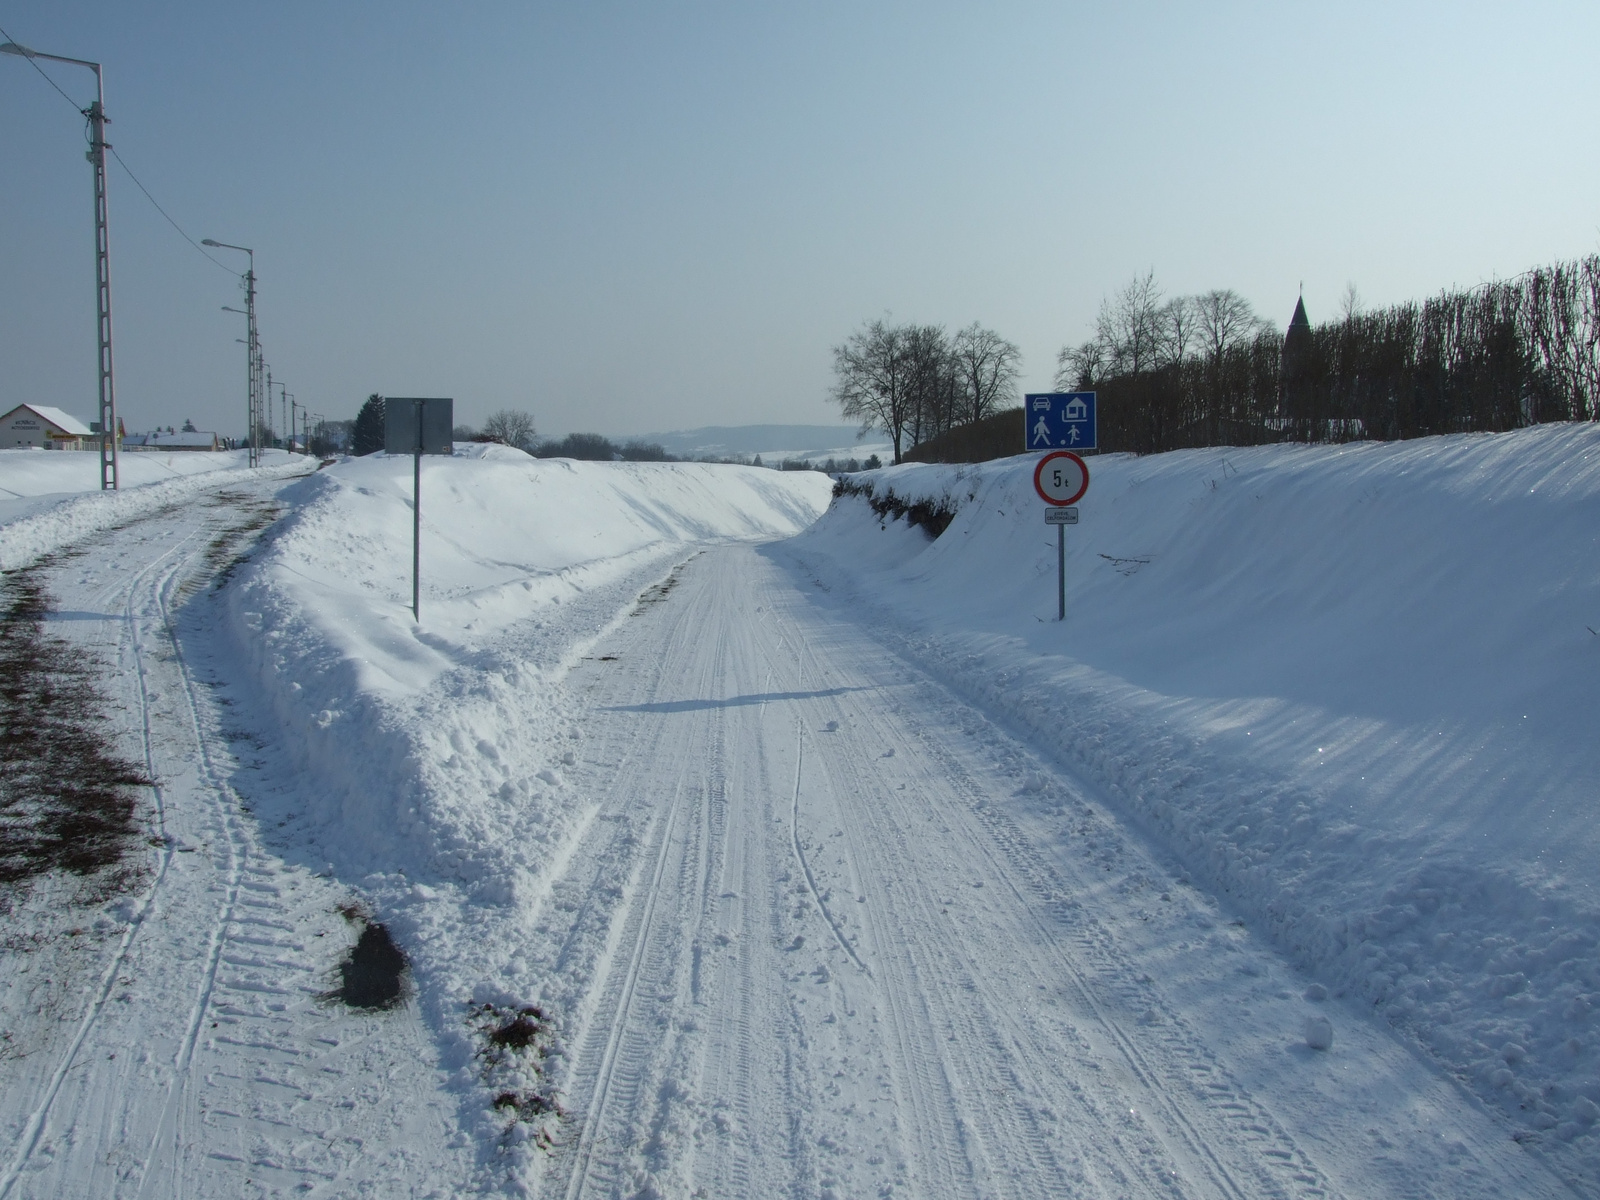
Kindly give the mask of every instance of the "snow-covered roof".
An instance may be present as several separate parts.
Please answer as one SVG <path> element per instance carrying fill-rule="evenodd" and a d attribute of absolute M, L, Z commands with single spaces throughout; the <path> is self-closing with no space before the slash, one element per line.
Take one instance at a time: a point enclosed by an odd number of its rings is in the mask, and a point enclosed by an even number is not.
<path fill-rule="evenodd" d="M 88 436 L 92 434 L 91 430 L 77 419 L 59 408 L 33 404 L 23 404 L 4 415 L 9 416 L 18 409 L 27 409 L 64 433 L 80 436 Z"/>
<path fill-rule="evenodd" d="M 123 438 L 123 445 L 168 446 L 211 447 L 217 443 L 219 437 L 213 432 L 194 431 L 170 433 L 161 431 L 144 434 L 130 434 Z"/>

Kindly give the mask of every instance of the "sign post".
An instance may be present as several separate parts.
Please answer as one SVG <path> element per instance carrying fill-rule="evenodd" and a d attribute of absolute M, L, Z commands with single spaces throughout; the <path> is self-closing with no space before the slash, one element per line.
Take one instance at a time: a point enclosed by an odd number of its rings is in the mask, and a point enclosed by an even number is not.
<path fill-rule="evenodd" d="M 1097 449 L 1097 397 L 1094 391 L 1025 394 L 1025 449 L 1030 450 L 1058 450 L 1081 451 Z"/>
<path fill-rule="evenodd" d="M 1056 450 L 1041 457 L 1034 473 L 1034 484 L 1036 491 L 1049 507 L 1046 512 L 1046 523 L 1056 525 L 1058 534 L 1058 621 L 1064 621 L 1065 609 L 1064 531 L 1067 524 L 1076 524 L 1078 515 L 1075 504 L 1088 491 L 1089 473 L 1085 460 L 1068 450 Z"/>
<path fill-rule="evenodd" d="M 453 453 L 453 398 L 396 398 L 385 399 L 385 452 L 392 455 L 411 453 L 414 458 L 413 618 L 420 623 L 420 465 L 423 454 L 449 455 Z"/>

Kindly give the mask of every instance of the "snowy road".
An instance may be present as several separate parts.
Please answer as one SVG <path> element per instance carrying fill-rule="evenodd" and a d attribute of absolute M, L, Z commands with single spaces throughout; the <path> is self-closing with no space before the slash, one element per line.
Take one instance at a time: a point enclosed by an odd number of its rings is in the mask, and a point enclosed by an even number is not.
<path fill-rule="evenodd" d="M 495 948 L 560 1027 L 552 1079 L 567 1115 L 550 1127 L 553 1145 L 509 1154 L 474 1075 L 465 1085 L 440 1067 L 461 1012 L 449 996 L 370 1016 L 320 1002 L 353 935 L 336 910 L 353 896 L 297 833 L 263 817 L 319 783 L 291 777 L 288 733 L 277 741 L 209 626 L 219 609 L 207 592 L 277 511 L 277 481 L 234 482 L 106 534 L 39 570 L 58 605 L 49 627 L 103 660 L 121 747 L 158 779 L 143 885 L 121 904 L 84 910 L 46 887 L 9 918 L 32 948 L 6 947 L 5 1013 L 32 1015 L 0 1049 L 0 1196 L 456 1195 L 471 1190 L 560 1197 L 1006 1197 L 1571 1196 L 1507 1128 L 1353 1002 L 1304 998 L 1308 981 L 1115 815 L 1100 794 L 917 666 L 880 627 L 886 616 L 847 599 L 783 545 L 717 545 L 691 553 L 561 680 L 558 709 L 583 735 L 549 787 L 579 813 L 528 895 L 494 910 L 518 944 Z M 1334 1050 L 1308 1050 L 1301 1032 L 1311 1014 L 1332 1020 Z"/>
<path fill-rule="evenodd" d="M 97 657 L 116 712 L 113 742 L 157 779 L 143 882 L 106 916 L 64 903 L 75 897 L 60 881 L 37 891 L 7 922 L 32 934 L 26 951 L 8 939 L 4 978 L 7 1023 L 19 1031 L 0 1058 L 0 1130 L 4 1131 L 0 1197 L 214 1197 L 269 1193 L 312 1195 L 409 1195 L 411 1178 L 464 1177 L 451 1143 L 456 1113 L 430 1065 L 437 1055 L 421 1023 L 402 1014 L 354 1015 L 320 1002 L 352 937 L 334 907 L 351 899 L 348 890 L 269 850 L 239 793 L 254 772 L 271 768 L 274 748 L 262 746 L 258 762 L 235 759 L 225 723 L 226 702 L 207 686 L 204 590 L 275 514 L 280 481 L 234 481 L 89 542 L 38 571 L 58 605 L 46 628 Z"/>
<path fill-rule="evenodd" d="M 567 681 L 587 706 L 585 752 L 572 780 L 597 806 L 546 900 L 525 954 L 554 981 L 545 996 L 569 1017 L 569 1062 L 563 1090 L 573 1121 L 541 1172 L 540 1194 L 555 1196 L 1465 1196 L 1565 1194 L 1468 1098 L 1351 1011 L 1301 999 L 1305 984 L 1212 901 L 1174 877 L 1086 791 L 829 606 L 781 546 L 717 548 L 693 558 Z M 1309 1051 L 1300 1034 L 1309 1008 L 1332 1015 L 1339 1054 Z"/>

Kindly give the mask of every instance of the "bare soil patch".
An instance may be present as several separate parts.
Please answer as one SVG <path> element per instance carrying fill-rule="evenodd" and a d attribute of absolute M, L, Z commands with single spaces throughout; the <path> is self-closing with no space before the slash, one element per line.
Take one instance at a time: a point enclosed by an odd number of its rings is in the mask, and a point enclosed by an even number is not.
<path fill-rule="evenodd" d="M 45 563 L 0 578 L 0 888 L 14 888 L 52 870 L 98 880 L 101 894 L 127 887 L 139 873 L 125 861 L 138 840 L 137 788 L 153 784 L 141 765 L 115 754 L 108 745 L 105 705 L 93 683 L 100 664 L 82 648 L 44 633 L 44 621 L 51 601 L 36 573 Z"/>

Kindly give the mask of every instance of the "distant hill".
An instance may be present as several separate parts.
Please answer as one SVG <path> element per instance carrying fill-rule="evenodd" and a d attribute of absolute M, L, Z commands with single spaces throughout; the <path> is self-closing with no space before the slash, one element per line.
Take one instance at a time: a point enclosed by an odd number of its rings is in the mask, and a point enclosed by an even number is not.
<path fill-rule="evenodd" d="M 781 450 L 798 456 L 859 446 L 868 453 L 867 446 L 880 440 L 877 435 L 869 434 L 867 440 L 857 443 L 857 425 L 800 425 L 758 424 L 741 426 L 710 426 L 687 430 L 639 435 L 638 440 L 648 443 L 658 443 L 670 454 L 681 457 L 708 456 L 745 456 Z M 631 439 L 613 438 L 620 443 Z"/>

